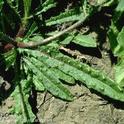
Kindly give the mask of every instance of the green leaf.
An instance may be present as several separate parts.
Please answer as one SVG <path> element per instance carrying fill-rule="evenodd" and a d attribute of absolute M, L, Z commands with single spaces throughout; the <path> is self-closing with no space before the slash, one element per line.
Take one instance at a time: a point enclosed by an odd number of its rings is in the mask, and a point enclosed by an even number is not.
<path fill-rule="evenodd" d="M 38 28 L 35 22 L 33 23 L 32 24 L 28 30 L 28 31 L 25 36 L 24 39 L 26 39 L 32 36 L 35 32 L 35 30 L 36 32 Z"/>
<path fill-rule="evenodd" d="M 118 5 L 115 10 L 114 17 L 113 18 L 114 22 L 117 22 L 123 13 L 124 11 L 124 0 L 119 0 L 118 3 L 119 1 Z"/>
<path fill-rule="evenodd" d="M 76 11 L 76 9 L 71 9 L 73 10 L 66 11 L 57 16 L 53 17 L 52 17 L 48 20 L 46 21 L 46 25 L 49 26 L 57 24 L 60 24 L 68 22 L 80 20 L 83 16 L 84 15 L 80 12 L 82 11 Z"/>
<path fill-rule="evenodd" d="M 43 39 L 43 37 L 42 36 L 37 34 L 37 35 L 32 37 L 31 39 L 30 37 L 30 41 L 36 42 L 44 40 Z"/>
<path fill-rule="evenodd" d="M 117 39 L 118 43 L 120 46 L 120 47 L 124 48 L 124 26 L 121 31 L 118 35 Z"/>
<path fill-rule="evenodd" d="M 99 5 L 106 6 L 108 7 L 112 5 L 117 3 L 119 1 L 117 0 L 98 0 Z"/>
<path fill-rule="evenodd" d="M 30 70 L 33 71 L 34 74 L 37 75 L 38 79 L 42 82 L 45 88 L 52 94 L 60 98 L 71 101 L 73 97 L 72 96 L 72 95 L 62 84 L 56 76 L 55 78 L 55 76 L 49 68 L 45 67 L 45 66 L 42 62 L 37 60 L 38 59 L 32 58 L 31 57 L 29 61 L 29 58 L 24 58 L 24 60 Z"/>
<path fill-rule="evenodd" d="M 2 8 L 2 7 L 4 3 L 4 1 L 2 0 L 0 0 L 0 13 Z"/>
<path fill-rule="evenodd" d="M 116 49 L 118 49 L 117 46 L 118 48 L 118 44 L 117 37 L 119 32 L 117 28 L 113 22 L 112 22 L 108 32 L 108 36 L 111 49 L 115 56 L 116 54 Z"/>
<path fill-rule="evenodd" d="M 16 51 L 14 49 L 6 53 L 4 53 L 0 59 L 0 67 L 4 65 L 6 68 L 7 71 L 13 64 L 14 66 L 14 63 L 16 59 Z"/>
<path fill-rule="evenodd" d="M 36 76 L 38 75 L 33 75 L 33 82 L 36 88 L 36 90 L 40 91 L 44 91 L 45 89 L 44 85 L 43 85 L 41 80 Z"/>
<path fill-rule="evenodd" d="M 12 94 L 12 98 L 13 97 L 15 102 L 16 102 L 11 110 L 11 114 L 12 112 L 16 117 L 16 123 L 21 124 L 28 123 L 26 124 L 31 124 L 34 120 L 36 118 L 32 111 L 31 107 L 28 100 L 29 98 L 29 94 L 31 86 L 30 87 L 31 83 L 30 80 L 22 80 L 22 81 L 18 83 L 20 84 L 17 84 L 16 88 Z"/>
<path fill-rule="evenodd" d="M 59 70 L 66 74 L 70 75 L 71 76 L 77 80 L 81 81 L 82 83 L 87 85 L 88 88 L 91 88 L 107 96 L 116 100 L 124 101 L 124 92 L 122 88 L 115 82 L 100 71 L 96 70 L 92 68 L 87 65 L 73 59 L 68 57 L 61 54 L 57 54 L 53 56 L 52 57 L 52 53 L 51 56 L 42 53 L 38 51 L 25 50 L 29 53 L 27 54 L 29 54 L 34 56 L 45 64 L 50 68 L 54 68 Z M 34 70 L 38 73 L 40 73 L 40 71 Z M 53 78 L 54 75 L 51 74 Z M 41 69 L 43 67 L 42 65 Z M 46 72 L 48 71 L 47 69 Z M 50 88 L 49 86 L 48 89 Z"/>
<path fill-rule="evenodd" d="M 116 64 L 114 68 L 115 68 L 115 79 L 117 83 L 118 83 L 120 87 L 124 87 L 124 60 L 123 62 L 124 58 L 124 26 L 121 31 L 121 33 L 120 31 L 117 37 L 117 40 L 118 44 L 115 50 L 116 55 L 121 59 L 118 59 L 118 63 Z"/>
<path fill-rule="evenodd" d="M 119 3 L 117 7 L 116 8 L 116 12 L 122 12 L 120 13 L 124 12 L 124 0 L 119 0 Z"/>
<path fill-rule="evenodd" d="M 69 75 L 68 75 L 61 71 L 57 69 L 53 68 L 51 69 L 54 75 L 58 77 L 56 78 L 58 78 L 65 81 L 65 83 L 70 84 L 75 84 L 75 81 L 73 77 Z"/>
<path fill-rule="evenodd" d="M 72 35 L 69 35 L 62 41 L 59 42 L 63 45 L 66 45 L 70 43 L 74 38 L 76 36 Z"/>
<path fill-rule="evenodd" d="M 53 0 L 47 0 L 42 4 L 43 8 L 44 8 L 56 2 Z"/>
<path fill-rule="evenodd" d="M 43 4 L 41 1 L 40 5 L 36 8 L 36 13 L 33 15 L 39 15 L 43 13 L 44 11 L 44 13 L 50 9 L 55 7 L 56 6 L 56 2 L 53 0 L 46 0 Z M 34 17 L 32 16 L 28 17 L 30 18 Z"/>
<path fill-rule="evenodd" d="M 56 2 L 53 0 L 47 0 L 43 3 L 42 8 L 43 6 L 42 12 L 45 12 L 50 9 L 56 6 Z"/>
<path fill-rule="evenodd" d="M 124 63 L 123 58 L 121 62 L 120 60 L 114 67 L 115 71 L 115 80 L 119 85 L 120 87 L 124 88 Z"/>
<path fill-rule="evenodd" d="M 119 31 L 117 38 L 116 37 L 117 41 L 117 44 L 115 49 L 114 50 L 114 54 L 121 58 L 122 57 L 124 56 L 124 26 L 121 31 L 120 33 Z"/>
<path fill-rule="evenodd" d="M 107 82 L 104 76 L 105 75 L 98 75 L 100 74 L 96 71 L 87 66 L 80 63 L 78 63 L 70 59 L 63 56 L 60 57 L 55 59 L 52 59 L 52 61 L 50 64 L 50 59 L 49 59 L 45 62 L 53 67 L 57 67 L 62 70 L 66 73 L 70 74 L 71 76 L 75 77 L 76 80 L 79 80 L 85 83 L 86 83 L 86 85 L 90 88 L 96 89 L 97 91 L 101 92 L 103 91 L 103 95 L 105 92 L 105 94 L 107 93 L 109 94 L 108 96 L 114 97 L 114 92 L 110 92 L 114 89 L 118 91 L 120 94 L 120 91 L 116 85 L 109 79 L 108 78 Z M 101 81 L 99 80 L 100 77 Z M 89 72 L 90 74 L 90 75 L 88 74 Z M 103 79 L 104 82 L 102 82 Z M 109 86 L 107 87 L 106 87 L 107 85 Z M 107 89 L 109 89 L 109 90 L 105 90 Z M 82 71 L 80 70 L 83 69 Z M 105 88 L 104 90 L 105 86 L 106 88 L 106 89 Z M 101 89 L 103 88 L 103 90 Z"/>
<path fill-rule="evenodd" d="M 105 77 L 102 73 L 91 68 L 82 64 L 83 63 L 79 63 L 71 59 L 67 58 L 63 56 L 61 58 L 51 59 L 51 60 L 47 58 L 47 59 L 44 61 L 52 67 L 55 67 L 59 69 L 65 73 L 68 74 L 73 77 L 77 80 L 79 80 L 83 83 L 85 83 L 88 87 L 96 90 L 97 91 L 102 93 L 103 94 L 115 99 L 122 101 L 124 101 L 124 97 L 123 93 L 118 87 L 116 83 L 110 79 Z"/>
<path fill-rule="evenodd" d="M 71 41 L 82 46 L 89 47 L 96 47 L 97 46 L 96 41 L 94 38 L 89 35 L 85 35 L 79 34 L 75 37 L 74 36 L 74 40 Z"/>

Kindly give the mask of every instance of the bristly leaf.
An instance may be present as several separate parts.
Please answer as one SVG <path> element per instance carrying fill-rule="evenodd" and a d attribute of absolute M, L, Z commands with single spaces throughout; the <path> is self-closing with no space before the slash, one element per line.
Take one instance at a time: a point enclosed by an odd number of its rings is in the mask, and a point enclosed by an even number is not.
<path fill-rule="evenodd" d="M 117 28 L 113 22 L 112 22 L 108 32 L 108 36 L 111 49 L 113 53 L 115 53 L 115 49 L 116 49 L 118 43 L 117 42 L 117 37 L 119 32 Z"/>
<path fill-rule="evenodd" d="M 60 44 L 65 45 L 69 44 L 74 38 L 75 37 L 74 34 L 70 35 L 69 33 L 64 39 L 65 40 L 60 41 Z"/>
<path fill-rule="evenodd" d="M 124 26 L 121 31 L 118 35 L 117 39 L 118 43 L 120 46 L 120 47 L 124 48 Z"/>
<path fill-rule="evenodd" d="M 120 58 L 124 56 L 124 42 L 123 42 L 123 39 L 124 39 L 124 26 L 122 29 L 117 35 L 114 36 L 114 35 L 113 35 L 109 33 L 109 36 L 111 36 L 112 39 L 110 39 L 110 43 L 112 44 L 113 41 L 113 45 L 115 47 L 113 52 L 115 56 L 121 57 Z M 113 36 L 113 38 L 112 37 Z M 115 44 L 115 43 L 117 43 Z M 111 35 L 112 35 L 112 36 Z"/>
<path fill-rule="evenodd" d="M 28 31 L 25 36 L 24 39 L 28 39 L 30 37 L 36 32 L 38 28 L 35 22 L 33 23 L 32 23 L 29 29 L 28 30 Z"/>
<path fill-rule="evenodd" d="M 97 43 L 95 38 L 93 38 L 90 34 L 86 35 L 79 33 L 75 36 L 75 34 L 74 33 L 70 33 L 67 35 L 65 35 L 65 39 L 62 41 L 60 41 L 60 44 L 65 45 L 69 44 L 70 42 L 74 42 L 75 43 L 85 47 L 97 47 Z"/>
<path fill-rule="evenodd" d="M 89 35 L 87 35 L 77 34 L 79 35 L 75 36 L 73 40 L 71 41 L 82 46 L 87 47 L 96 47 L 97 46 L 96 41 L 94 38 Z"/>
<path fill-rule="evenodd" d="M 42 4 L 43 8 L 49 6 L 51 4 L 55 3 L 55 1 L 53 0 L 47 0 Z"/>
<path fill-rule="evenodd" d="M 80 11 L 76 11 L 76 9 L 71 9 L 73 10 L 64 11 L 66 12 L 62 13 L 59 15 L 55 17 L 53 17 L 46 21 L 46 25 L 49 26 L 53 25 L 58 24 L 66 23 L 67 22 L 80 20 L 80 17 L 81 19 L 83 15 L 81 11 L 79 10 Z"/>
<path fill-rule="evenodd" d="M 32 111 L 31 108 L 31 107 L 28 100 L 29 98 L 30 91 L 31 87 L 31 81 L 27 79 L 28 80 L 22 80 L 16 87 L 16 88 L 12 94 L 12 98 L 13 97 L 15 102 L 15 106 L 11 109 L 11 113 L 15 114 L 16 116 L 16 120 L 17 122 L 15 123 L 19 124 L 23 124 L 25 123 L 30 124 L 34 121 L 35 117 L 35 116 Z"/>
<path fill-rule="evenodd" d="M 77 2 L 68 1 L 67 0 L 67 5 L 62 6 L 57 13 L 56 11 L 57 7 L 57 3 L 61 1 L 53 0 L 40 0 L 36 1 L 28 0 L 0 0 L 0 41 L 2 46 L 8 42 L 12 42 L 16 40 L 18 42 L 23 42 L 28 44 L 31 41 L 35 42 L 39 42 L 48 37 L 53 35 L 53 40 L 54 38 L 54 34 L 58 33 L 56 36 L 58 35 L 57 39 L 51 41 L 46 45 L 36 47 L 32 49 L 20 48 L 16 47 L 8 52 L 0 54 L 0 68 L 6 66 L 6 70 L 10 68 L 11 65 L 14 68 L 15 76 L 14 80 L 12 80 L 14 83 L 15 89 L 12 95 L 16 102 L 16 103 L 13 109 L 13 114 L 16 116 L 18 124 L 26 123 L 31 124 L 36 119 L 31 107 L 29 103 L 30 93 L 32 91 L 32 87 L 35 87 L 35 90 L 43 91 L 47 91 L 57 97 L 66 100 L 71 101 L 73 100 L 73 96 L 66 86 L 65 84 L 71 85 L 75 85 L 76 81 L 75 80 L 79 81 L 84 84 L 89 88 L 96 90 L 100 93 L 116 100 L 123 101 L 124 103 L 124 82 L 123 84 L 124 78 L 123 74 L 124 68 L 123 58 L 124 54 L 124 45 L 123 41 L 124 37 L 124 30 L 120 24 L 117 24 L 124 11 L 123 0 L 94 0 L 90 1 L 84 0 L 78 1 L 76 5 L 72 4 Z M 109 18 L 112 22 L 110 29 L 108 27 L 110 23 L 107 20 L 107 26 L 104 22 L 102 25 L 105 31 L 109 30 L 109 39 L 112 50 L 115 56 L 119 57 L 118 63 L 115 67 L 116 71 L 116 76 L 114 81 L 104 74 L 79 61 L 67 56 L 62 54 L 60 49 L 65 45 L 69 44 L 68 47 L 73 42 L 82 46 L 89 47 L 97 47 L 96 39 L 93 39 L 88 33 L 84 35 L 78 33 L 78 29 L 73 31 L 67 29 L 72 29 L 72 30 L 82 24 L 84 26 L 88 25 L 91 32 L 92 26 L 89 22 L 93 20 L 90 18 L 93 14 L 98 12 L 98 16 L 104 10 L 104 14 L 106 14 L 106 9 L 100 10 L 102 7 L 107 6 L 107 19 L 109 14 L 112 16 L 110 11 L 108 14 L 108 8 L 113 4 L 117 5 L 117 8 L 114 6 L 109 9 L 115 9 L 115 14 L 113 19 Z M 21 31 L 19 29 L 23 28 L 24 25 L 25 31 L 22 33 L 26 36 L 20 37 Z M 61 34 L 60 30 L 66 34 L 59 38 L 59 33 Z M 88 16 L 89 21 L 83 23 Z M 99 25 L 101 31 L 101 23 L 98 23 L 98 27 Z M 78 22 L 71 26 L 75 21 L 79 21 Z M 50 13 L 54 11 L 55 13 Z M 7 36 L 10 35 L 11 37 Z M 81 27 L 78 28 L 81 29 Z"/>
<path fill-rule="evenodd" d="M 56 6 L 56 2 L 53 0 L 47 0 L 42 4 L 43 10 L 42 8 L 42 12 L 45 12 L 50 9 Z"/>
<path fill-rule="evenodd" d="M 16 59 L 16 51 L 14 49 L 6 53 L 4 53 L 0 59 L 0 67 L 3 66 L 5 66 L 7 71 L 13 64 L 14 66 L 14 63 Z"/>
<path fill-rule="evenodd" d="M 38 75 L 33 75 L 33 82 L 36 88 L 36 90 L 40 91 L 44 91 L 45 89 L 45 88 L 42 82 L 37 76 Z"/>
<path fill-rule="evenodd" d="M 36 68 L 32 67 L 32 70 L 40 76 L 40 77 L 44 75 L 42 74 L 45 74 L 46 78 L 44 77 L 43 83 L 46 79 L 48 83 L 49 82 L 47 85 L 51 83 L 50 82 L 54 76 L 50 70 L 50 68 L 54 68 L 59 70 L 66 74 L 71 76 L 77 80 L 81 81 L 82 83 L 87 85 L 87 87 L 94 89 L 99 92 L 112 98 L 117 100 L 124 101 L 124 97 L 123 93 L 124 93 L 123 89 L 120 88 L 119 85 L 109 78 L 102 73 L 96 70 L 95 70 L 87 65 L 75 60 L 61 54 L 56 54 L 56 57 L 55 55 L 50 57 L 49 55 L 45 54 L 42 53 L 38 51 L 33 51 L 29 50 L 26 52 L 32 56 L 36 57 L 37 62 L 34 63 L 34 64 L 37 63 L 38 66 L 38 62 L 39 60 L 39 63 L 44 63 L 44 65 L 39 64 L 40 65 Z M 47 89 L 53 90 L 52 87 L 47 86 L 50 87 Z M 47 68 L 49 68 L 48 70 L 43 67 L 48 66 Z M 32 65 L 29 65 L 29 67 L 34 66 L 33 63 Z M 40 70 L 38 72 L 38 68 L 39 66 Z M 34 62 L 34 59 L 32 59 L 32 62 Z M 46 84 L 45 82 L 44 86 Z M 43 71 L 42 73 L 40 72 Z M 47 79 L 51 79 L 49 80 Z M 59 95 L 61 95 L 60 93 Z"/>
<path fill-rule="evenodd" d="M 37 11 L 33 14 L 36 16 L 37 14 L 37 16 L 48 11 L 50 9 L 56 7 L 56 2 L 53 0 L 46 0 L 43 4 L 41 0 L 41 2 L 39 6 L 37 7 L 35 11 Z M 33 16 L 32 15 L 28 18 L 32 18 Z"/>
<path fill-rule="evenodd" d="M 124 70 L 124 27 L 122 27 L 122 30 L 118 33 L 117 40 L 117 44 L 116 48 L 114 52 L 115 55 L 119 58 L 117 64 L 114 66 L 115 70 L 115 78 L 116 82 L 120 85 L 119 86 L 123 88 L 124 86 L 124 72 L 123 74 Z"/>
<path fill-rule="evenodd" d="M 67 74 L 66 74 L 62 71 L 55 68 L 51 68 L 51 70 L 53 74 L 54 75 L 59 79 L 64 80 L 66 82 L 64 83 L 71 84 L 75 84 L 75 81 L 73 77 Z"/>
<path fill-rule="evenodd" d="M 120 87 L 124 88 L 124 63 L 123 58 L 114 66 L 115 72 L 115 80 L 118 84 Z"/>
<path fill-rule="evenodd" d="M 47 90 L 52 94 L 60 98 L 71 101 L 72 99 L 73 98 L 71 93 L 64 87 L 57 77 L 53 74 L 51 70 L 47 67 L 40 61 L 34 58 L 30 58 L 30 61 L 29 58 L 23 58 L 24 61 L 27 65 L 31 72 L 32 71 L 36 76 L 37 74 L 38 79 L 39 79 L 46 89 Z"/>

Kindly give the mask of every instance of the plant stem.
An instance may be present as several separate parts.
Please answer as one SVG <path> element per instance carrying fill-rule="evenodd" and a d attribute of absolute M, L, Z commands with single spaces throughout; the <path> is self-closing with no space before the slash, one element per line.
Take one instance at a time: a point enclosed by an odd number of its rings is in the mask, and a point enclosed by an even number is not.
<path fill-rule="evenodd" d="M 51 40 L 54 40 L 68 32 L 78 27 L 79 26 L 87 19 L 88 15 L 86 16 L 81 20 L 80 20 L 69 27 L 65 29 L 62 31 L 61 31 L 58 33 L 43 40 L 38 42 L 34 41 L 35 42 L 30 41 L 29 43 L 23 43 L 23 45 L 21 41 L 21 43 L 17 43 L 17 46 L 21 48 L 32 48 L 43 45 L 47 44 L 51 42 L 53 41 Z"/>
<path fill-rule="evenodd" d="M 33 48 L 44 45 L 50 43 L 54 40 L 68 32 L 80 26 L 88 17 L 88 15 L 87 15 L 80 20 L 75 23 L 69 27 L 65 29 L 64 30 L 59 32 L 56 34 L 45 39 L 41 41 L 37 41 L 39 42 L 35 41 L 31 42 L 33 41 L 31 41 L 27 43 L 22 42 L 18 42 L 15 40 L 11 38 L 11 40 L 9 37 L 9 43 L 13 45 L 13 47 L 16 46 L 14 47 L 25 48 Z"/>

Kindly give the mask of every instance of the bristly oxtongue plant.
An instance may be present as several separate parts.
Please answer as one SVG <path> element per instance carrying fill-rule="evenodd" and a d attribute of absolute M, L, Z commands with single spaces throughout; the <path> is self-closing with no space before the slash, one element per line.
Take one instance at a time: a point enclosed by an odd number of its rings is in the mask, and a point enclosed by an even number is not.
<path fill-rule="evenodd" d="M 97 41 L 89 34 L 82 34 L 75 29 L 84 23 L 83 22 L 99 11 L 103 7 L 107 6 L 107 7 L 118 4 L 117 8 L 115 10 L 115 15 L 113 18 L 113 22 L 108 32 L 109 40 L 112 50 L 116 55 L 124 53 L 122 37 L 124 37 L 124 30 L 122 27 L 121 33 L 116 32 L 113 28 L 118 28 L 113 24 L 116 24 L 119 19 L 114 22 L 114 19 L 118 12 L 121 18 L 121 16 L 124 10 L 124 4 L 123 0 L 118 1 L 100 0 L 93 1 L 87 0 L 79 0 L 76 5 L 71 5 L 64 10 L 59 12 L 53 13 L 49 16 L 50 11 L 55 10 L 59 6 L 59 2 L 52 0 L 37 0 L 36 4 L 33 0 L 0 0 L 0 42 L 3 47 L 3 53 L 1 49 L 0 68 L 4 65 L 6 66 L 5 71 L 7 71 L 13 67 L 15 76 L 12 81 L 15 88 L 11 95 L 16 102 L 11 111 L 16 117 L 18 124 L 25 123 L 23 122 L 29 123 L 33 122 L 36 117 L 32 111 L 31 107 L 29 103 L 29 96 L 33 86 L 36 90 L 43 91 L 47 91 L 56 97 L 69 101 L 73 101 L 73 95 L 68 89 L 64 87 L 63 81 L 70 85 L 75 85 L 77 80 L 86 85 L 88 88 L 93 89 L 115 100 L 124 101 L 124 91 L 122 85 L 113 80 L 108 77 L 104 74 L 99 71 L 94 69 L 87 64 L 83 63 L 78 60 L 63 54 L 60 50 L 60 47 L 65 47 L 72 42 L 81 46 L 90 47 L 97 47 Z M 116 69 L 117 73 L 116 79 L 119 83 L 118 78 L 119 74 L 118 70 L 122 67 L 117 65 Z M 124 77 L 123 75 L 121 79 L 121 84 Z M 124 61 L 120 61 L 123 65 Z M 51 30 L 49 31 L 46 30 L 51 28 Z M 114 47 L 112 42 L 115 42 Z M 55 27 L 62 27 L 59 29 Z M 121 49 L 121 53 L 119 52 Z"/>

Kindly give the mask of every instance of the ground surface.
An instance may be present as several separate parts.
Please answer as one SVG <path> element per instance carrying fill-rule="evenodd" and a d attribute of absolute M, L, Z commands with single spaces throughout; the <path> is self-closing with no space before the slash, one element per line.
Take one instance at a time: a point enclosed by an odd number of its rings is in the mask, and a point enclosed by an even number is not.
<path fill-rule="evenodd" d="M 83 85 L 78 84 L 74 86 L 67 86 L 75 97 L 73 102 L 69 102 L 63 101 L 52 96 L 48 93 L 37 93 L 37 97 L 36 101 L 32 101 L 32 104 L 37 102 L 37 103 L 36 107 L 34 104 L 34 108 L 38 108 L 36 113 L 39 123 L 37 124 L 124 124 L 124 103 L 121 103 L 102 96 L 100 94 L 88 89 L 88 88 Z M 99 46 L 101 51 L 101 57 L 87 54 L 87 51 L 84 55 L 82 47 L 78 48 L 77 48 L 78 44 L 76 47 L 80 52 L 77 57 L 79 59 L 84 62 L 83 58 L 86 58 L 86 62 L 90 64 L 93 68 L 99 69 L 103 71 L 112 78 L 113 78 L 114 72 L 112 66 L 112 57 L 110 57 L 110 53 L 108 52 L 109 48 L 108 44 L 104 43 L 106 44 L 102 44 L 102 49 L 100 45 Z M 112 9 L 108 10 L 108 16 L 105 15 L 107 15 L 106 10 L 103 11 L 93 16 L 88 23 L 89 31 L 97 32 L 99 37 L 98 38 L 99 41 L 106 41 L 106 33 L 107 28 L 110 24 L 111 20 L 111 10 Z M 11 108 L 14 103 L 12 97 L 7 97 L 4 102 L 3 100 L 1 107 L 0 105 L 0 124 L 15 124 L 15 118 L 13 115 L 9 114 L 9 108 Z M 74 45 L 68 46 L 73 50 L 75 49 Z M 5 87 L 7 90 L 10 86 L 5 83 Z M 0 88 L 3 82 L 1 78 L 0 76 Z M 94 53 L 94 49 L 90 50 L 91 54 Z M 89 0 L 94 3 L 94 0 Z M 96 53 L 94 54 L 97 54 L 97 50 Z"/>
<path fill-rule="evenodd" d="M 104 98 L 97 93 L 93 92 L 95 91 L 90 90 L 84 86 L 80 86 L 80 84 L 76 84 L 78 85 L 68 87 L 70 90 L 75 96 L 74 100 L 73 102 L 69 102 L 63 101 L 52 96 L 48 93 L 43 93 L 45 94 L 38 93 L 37 96 L 37 104 L 36 108 L 38 109 L 37 115 L 38 119 L 41 124 L 124 124 L 124 110 L 123 103 L 113 101 L 107 98 Z M 98 68 L 105 71 L 105 73 L 109 74 L 110 77 L 113 77 L 113 70 L 111 66 L 111 63 L 110 58 L 107 52 L 103 51 L 102 54 L 102 58 L 92 57 L 90 59 L 91 65 L 96 68 Z M 9 115 L 9 109 L 13 103 L 13 100 L 9 97 L 10 98 L 6 99 L 0 109 L 0 124 L 13 124 L 15 123 L 12 115 Z"/>

